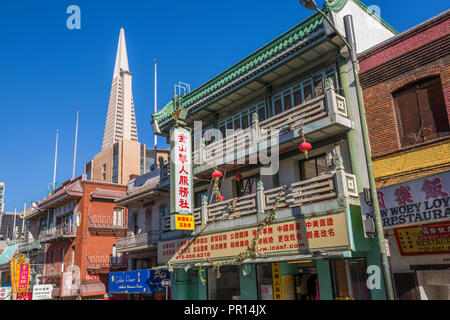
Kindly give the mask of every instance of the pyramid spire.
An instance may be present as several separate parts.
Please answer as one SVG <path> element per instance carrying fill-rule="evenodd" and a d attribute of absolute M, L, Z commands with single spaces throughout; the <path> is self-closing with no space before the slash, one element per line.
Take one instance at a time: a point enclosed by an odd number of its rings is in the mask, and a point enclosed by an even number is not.
<path fill-rule="evenodd" d="M 138 141 L 137 130 L 135 116 L 134 104 L 132 94 L 132 74 L 129 69 L 124 29 L 122 27 L 120 31 L 114 70 L 110 96 L 102 146 L 102 151 L 120 140 L 129 140 Z"/>
<path fill-rule="evenodd" d="M 129 71 L 128 59 L 127 54 L 126 44 L 124 30 L 122 27 L 120 30 L 119 39 L 116 56 L 113 78 L 117 76 L 121 70 L 125 71 Z"/>

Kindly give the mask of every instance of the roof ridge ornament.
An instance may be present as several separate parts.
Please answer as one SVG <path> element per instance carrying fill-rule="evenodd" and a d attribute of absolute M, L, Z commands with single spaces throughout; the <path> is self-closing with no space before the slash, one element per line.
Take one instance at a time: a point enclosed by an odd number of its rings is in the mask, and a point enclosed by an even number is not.
<path fill-rule="evenodd" d="M 335 12 L 339 12 L 345 5 L 347 2 L 347 0 L 326 0 L 326 6 L 331 10 Z"/>

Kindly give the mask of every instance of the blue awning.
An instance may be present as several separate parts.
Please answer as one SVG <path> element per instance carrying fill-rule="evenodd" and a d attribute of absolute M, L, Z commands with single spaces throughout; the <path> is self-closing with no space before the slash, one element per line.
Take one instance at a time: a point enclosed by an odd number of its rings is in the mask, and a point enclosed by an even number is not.
<path fill-rule="evenodd" d="M 10 263 L 11 260 L 17 252 L 18 246 L 18 244 L 14 244 L 14 245 L 9 246 L 1 253 L 0 258 L 0 265 Z"/>

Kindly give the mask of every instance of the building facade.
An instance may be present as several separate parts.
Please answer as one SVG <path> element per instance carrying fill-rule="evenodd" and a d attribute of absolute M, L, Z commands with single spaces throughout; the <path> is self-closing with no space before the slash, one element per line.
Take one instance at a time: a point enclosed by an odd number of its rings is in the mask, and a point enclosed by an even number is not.
<path fill-rule="evenodd" d="M 450 186 L 450 62 L 448 37 L 450 28 L 450 12 L 446 11 L 365 52 L 360 55 L 361 81 L 365 102 L 378 194 L 382 204 L 383 226 L 388 236 L 390 251 L 390 263 L 398 299 L 450 299 L 450 259 L 449 234 L 450 208 L 449 204 Z M 414 210 L 402 211 L 406 206 L 415 205 Z"/>
<path fill-rule="evenodd" d="M 110 271 L 127 269 L 127 256 L 116 252 L 116 239 L 126 236 L 127 224 L 127 210 L 116 205 L 114 201 L 126 195 L 126 185 L 88 181 L 84 175 L 64 183 L 44 200 L 38 203 L 36 208 L 27 212 L 25 219 L 30 221 L 27 240 L 20 243 L 18 251 L 28 257 L 36 267 L 34 272 L 37 284 L 54 284 L 53 296 L 57 299 L 82 299 L 103 298 L 108 291 L 108 275 Z"/>
<path fill-rule="evenodd" d="M 366 237 L 364 232 L 359 194 L 368 184 L 366 161 L 362 152 L 363 144 L 351 64 L 343 43 L 322 17 L 316 13 L 222 73 L 186 95 L 175 96 L 153 119 L 156 133 L 167 137 L 183 110 L 187 110 L 186 125 L 193 131 L 194 215 L 195 230 L 190 236 L 180 237 L 179 230 L 163 232 L 158 247 L 158 264 L 173 271 L 173 294 L 175 299 L 268 299 L 281 300 L 386 299 L 384 282 L 378 287 L 366 286 L 368 266 L 375 266 L 382 275 L 377 239 Z M 358 53 L 395 35 L 395 31 L 379 18 L 371 14 L 361 1 L 344 1 L 328 1 L 324 9 L 341 33 L 345 34 L 343 16 L 351 14 L 354 20 Z M 170 176 L 178 174 L 165 166 L 161 171 L 160 188 L 170 188 Z M 313 145 L 307 154 L 298 150 L 303 141 Z M 212 177 L 218 170 L 222 177 L 215 181 Z"/>

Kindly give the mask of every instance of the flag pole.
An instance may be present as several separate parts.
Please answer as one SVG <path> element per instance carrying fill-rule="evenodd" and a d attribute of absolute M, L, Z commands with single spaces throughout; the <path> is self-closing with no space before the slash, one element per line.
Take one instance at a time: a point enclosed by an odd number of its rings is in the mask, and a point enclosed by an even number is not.
<path fill-rule="evenodd" d="M 157 64 L 156 59 L 154 59 L 155 71 L 154 92 L 154 114 L 158 113 L 157 112 Z M 157 136 L 154 132 L 154 156 L 155 170 L 157 166 Z"/>
<path fill-rule="evenodd" d="M 73 166 L 73 170 L 72 179 L 76 178 L 75 177 L 76 160 L 77 144 L 78 126 L 79 111 L 79 107 L 77 105 L 77 109 L 76 126 L 75 138 L 74 151 Z"/>

